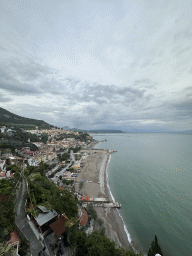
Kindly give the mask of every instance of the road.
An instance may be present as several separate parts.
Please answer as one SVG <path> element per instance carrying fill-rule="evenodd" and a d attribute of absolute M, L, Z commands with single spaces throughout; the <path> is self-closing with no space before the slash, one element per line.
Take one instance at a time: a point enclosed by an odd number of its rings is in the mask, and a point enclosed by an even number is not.
<path fill-rule="evenodd" d="M 71 161 L 75 162 L 75 158 L 73 152 L 73 150 L 71 150 L 70 153 L 70 157 Z"/>
<path fill-rule="evenodd" d="M 39 240 L 37 238 L 30 226 L 27 219 L 25 212 L 25 205 L 27 189 L 27 185 L 26 181 L 24 177 L 22 177 L 22 185 L 19 191 L 18 192 L 19 197 L 16 204 L 16 217 L 15 222 L 20 231 L 21 231 L 30 243 L 30 247 L 31 255 L 34 256 L 38 256 L 39 252 L 42 251 L 44 246 L 42 242 Z M 47 254 L 47 249 L 44 253 L 45 256 L 49 256 L 49 251 Z"/>
<path fill-rule="evenodd" d="M 46 177 L 48 178 L 48 176 L 54 172 L 59 168 L 60 164 L 57 165 L 52 169 L 46 173 Z"/>
<path fill-rule="evenodd" d="M 55 174 L 53 178 L 51 178 L 54 182 L 56 185 L 59 179 L 59 176 L 62 176 L 67 169 L 71 166 L 72 162 L 75 162 L 75 158 L 73 152 L 73 150 L 71 150 L 70 153 L 70 162 L 71 163 L 67 164 L 67 166 Z M 49 177 L 47 176 L 58 168 L 58 166 L 56 167 L 50 171 L 48 172 L 46 176 Z"/>
<path fill-rule="evenodd" d="M 70 167 L 71 163 L 71 161 L 68 165 L 67 163 L 67 166 L 60 171 L 55 174 L 53 178 L 51 178 L 54 182 L 56 185 L 58 180 L 59 180 L 59 176 L 62 176 L 65 171 Z"/>

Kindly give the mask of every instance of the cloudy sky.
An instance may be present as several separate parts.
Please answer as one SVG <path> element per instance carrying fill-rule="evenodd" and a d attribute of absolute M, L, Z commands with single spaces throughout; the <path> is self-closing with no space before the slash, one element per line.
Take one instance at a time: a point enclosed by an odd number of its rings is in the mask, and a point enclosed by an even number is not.
<path fill-rule="evenodd" d="M 176 131 L 192 129 L 192 1 L 172 0 L 144 0 L 52 0 L 0 0 L 0 106 L 16 114 L 26 117 L 42 119 L 54 125 L 62 127 L 66 125 L 70 127 L 93 129 L 107 128 L 120 129 L 127 131 Z"/>

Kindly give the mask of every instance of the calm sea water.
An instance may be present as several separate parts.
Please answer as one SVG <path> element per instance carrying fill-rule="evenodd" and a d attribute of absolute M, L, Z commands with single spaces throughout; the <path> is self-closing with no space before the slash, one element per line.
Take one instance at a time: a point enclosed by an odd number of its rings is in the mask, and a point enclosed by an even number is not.
<path fill-rule="evenodd" d="M 138 244 L 147 253 L 155 234 L 157 236 L 160 244 L 165 256 L 188 256 L 192 255 L 192 135 L 160 134 L 131 134 L 113 134 L 93 135 L 95 139 L 100 141 L 106 139 L 108 141 L 99 143 L 96 148 L 111 149 L 118 152 L 112 154 L 108 170 L 109 180 L 109 184 L 115 200 L 122 204 L 121 213 L 128 230 L 131 236 L 132 241 Z"/>

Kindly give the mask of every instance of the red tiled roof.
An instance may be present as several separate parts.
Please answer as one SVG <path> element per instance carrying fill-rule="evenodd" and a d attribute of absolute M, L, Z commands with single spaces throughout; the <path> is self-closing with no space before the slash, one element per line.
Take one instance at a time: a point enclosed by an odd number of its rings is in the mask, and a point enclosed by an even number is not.
<path fill-rule="evenodd" d="M 81 201 L 87 201 L 88 202 L 90 198 L 89 196 L 84 196 L 86 197 L 81 197 Z"/>
<path fill-rule="evenodd" d="M 66 189 L 60 186 L 56 186 L 59 188 L 63 190 L 64 190 Z"/>
<path fill-rule="evenodd" d="M 68 220 L 69 220 L 67 216 L 66 217 L 65 215 L 61 217 L 54 222 L 49 225 L 50 227 L 58 237 L 65 232 L 65 225 Z"/>
<path fill-rule="evenodd" d="M 88 216 L 85 210 L 83 209 L 82 208 L 83 215 L 82 216 L 79 224 L 82 226 L 86 226 L 88 222 Z"/>

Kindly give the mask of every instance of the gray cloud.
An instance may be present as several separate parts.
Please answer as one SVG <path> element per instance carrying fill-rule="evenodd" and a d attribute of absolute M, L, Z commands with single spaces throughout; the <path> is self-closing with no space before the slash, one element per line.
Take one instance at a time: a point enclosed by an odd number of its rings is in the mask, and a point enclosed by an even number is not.
<path fill-rule="evenodd" d="M 180 119 L 185 119 L 187 118 L 192 121 L 192 87 L 188 87 L 184 89 L 183 88 L 181 95 L 181 97 L 178 97 L 180 98 L 171 102 L 167 102 L 165 105 L 164 103 L 163 107 L 167 106 L 165 107 L 172 112 L 175 118 L 179 120 Z"/>
<path fill-rule="evenodd" d="M 2 94 L 0 90 L 0 101 L 1 103 L 5 102 L 9 102 L 12 101 L 11 97 L 5 97 L 3 94 L 3 92 Z"/>
<path fill-rule="evenodd" d="M 186 47 L 183 49 L 179 51 L 178 51 L 177 55 L 178 55 L 189 52 L 192 48 L 192 46 L 187 46 L 189 47 Z"/>
<path fill-rule="evenodd" d="M 38 89 L 35 90 L 35 88 L 29 88 L 33 86 L 29 85 L 31 84 L 23 83 L 16 78 L 11 72 L 9 72 L 4 68 L 0 67 L 0 88 L 10 92 L 12 92 L 12 94 L 22 94 L 33 93 L 38 92 Z"/>
<path fill-rule="evenodd" d="M 14 95 L 26 97 L 30 95 L 32 96 L 45 97 L 45 99 L 52 98 L 54 103 L 49 103 L 48 107 L 46 103 L 41 105 L 24 105 L 20 104 L 18 111 L 26 116 L 39 118 L 54 124 L 66 124 L 72 127 L 85 127 L 89 126 L 100 127 L 105 126 L 109 127 L 122 125 L 122 122 L 130 127 L 130 119 L 132 124 L 139 125 L 139 120 L 143 120 L 153 119 L 160 122 L 176 121 L 191 116 L 191 110 L 192 108 L 191 99 L 185 100 L 191 96 L 191 87 L 186 88 L 183 92 L 186 98 L 177 103 L 166 102 L 160 105 L 152 106 L 150 104 L 156 96 L 148 92 L 151 88 L 156 90 L 158 83 L 152 81 L 148 78 L 134 80 L 130 86 L 119 86 L 112 84 L 91 83 L 78 79 L 74 79 L 73 77 L 63 78 L 53 70 L 43 65 L 36 60 L 32 60 L 28 57 L 24 62 L 15 60 L 7 66 L 0 66 L 0 88 Z M 2 97 L 2 102 L 6 100 L 5 93 Z"/>
<path fill-rule="evenodd" d="M 130 86 L 131 87 L 120 87 L 113 85 L 105 85 L 94 83 L 95 84 L 90 84 L 87 82 L 73 80 L 69 79 L 71 80 L 66 80 L 66 84 L 65 91 L 67 88 L 67 92 L 68 98 L 76 103 L 83 102 L 87 103 L 94 102 L 101 105 L 111 103 L 115 103 L 126 104 L 127 101 L 131 102 L 135 101 L 144 97 L 146 91 L 147 90 L 134 88 Z"/>
<path fill-rule="evenodd" d="M 41 84 L 45 80 L 50 80 L 47 76 L 52 75 L 53 71 L 49 68 L 42 65 L 36 61 L 28 58 L 29 59 L 26 58 L 25 62 L 21 62 L 20 60 L 13 59 L 3 63 L 2 61 L 0 64 L 0 88 L 1 88 L 8 91 L 18 95 L 23 94 L 23 95 L 32 94 L 40 94 L 41 92 Z"/>
<path fill-rule="evenodd" d="M 187 99 L 186 101 L 186 99 L 177 103 L 173 103 L 169 106 L 172 108 L 176 110 L 177 112 L 177 116 L 181 117 L 185 117 L 184 116 L 192 119 L 192 97 L 191 99 Z"/>
<path fill-rule="evenodd" d="M 9 66 L 11 66 L 11 69 L 14 70 L 16 75 L 22 80 L 30 82 L 39 79 L 37 78 L 41 78 L 44 76 L 51 75 L 53 72 L 50 68 L 41 64 L 37 61 L 31 58 L 29 58 L 22 62 L 19 60 L 12 60 L 10 64 L 9 62 Z"/>
<path fill-rule="evenodd" d="M 22 83 L 18 80 L 12 77 L 8 76 L 7 77 L 5 73 L 3 73 L 3 77 L 0 78 L 0 88 L 5 90 L 11 92 L 12 95 L 21 95 L 34 94 L 38 94 L 39 90 L 34 86 L 27 83 Z M 0 74 L 1 76 L 1 71 Z"/>
<path fill-rule="evenodd" d="M 156 89 L 156 88 L 158 84 L 157 82 L 153 82 L 148 78 L 144 79 L 142 79 L 136 80 L 134 81 L 133 86 L 144 88 L 148 89 L 151 88 Z"/>
<path fill-rule="evenodd" d="M 173 36 L 173 37 L 174 42 L 176 39 L 176 41 L 182 39 L 183 41 L 183 39 L 187 40 L 191 40 L 192 36 L 192 31 L 190 26 L 189 28 L 184 30 L 180 31 Z"/>
<path fill-rule="evenodd" d="M 116 1 L 90 1 L 83 3 L 76 1 L 40 1 L 27 1 L 30 3 L 20 5 L 17 1 L 12 0 L 0 3 L 0 20 L 2 28 L 0 42 L 0 51 L 1 55 L 0 64 L 0 101 L 4 107 L 23 116 L 41 119 L 54 124 L 81 127 L 133 127 L 166 126 L 173 129 L 183 121 L 188 129 L 191 124 L 191 106 L 192 88 L 189 83 L 191 71 L 191 55 L 192 51 L 191 42 L 192 35 L 191 22 L 190 2 L 183 5 L 183 1 L 162 1 L 158 3 L 141 1 L 133 4 L 129 1 L 122 1 L 116 5 Z"/>

